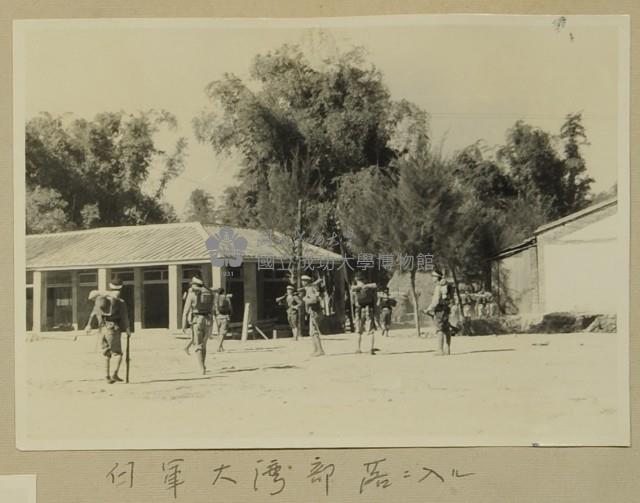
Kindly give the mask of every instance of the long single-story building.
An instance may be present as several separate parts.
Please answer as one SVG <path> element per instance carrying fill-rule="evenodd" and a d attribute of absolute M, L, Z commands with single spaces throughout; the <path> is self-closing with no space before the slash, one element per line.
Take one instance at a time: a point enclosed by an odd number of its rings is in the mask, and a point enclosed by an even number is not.
<path fill-rule="evenodd" d="M 41 332 L 84 329 L 92 307 L 87 296 L 92 289 L 106 290 L 110 280 L 117 277 L 123 281 L 122 296 L 127 303 L 134 332 L 149 329 L 175 331 L 181 330 L 182 299 L 192 277 L 197 275 L 213 288 L 223 287 L 232 297 L 232 322 L 241 322 L 247 304 L 252 322 L 259 324 L 261 320 L 286 324 L 286 312 L 274 299 L 284 294 L 289 278 L 287 268 L 292 255 L 285 244 L 255 229 L 236 228 L 232 229 L 194 222 L 169 224 L 99 228 L 49 234 L 30 235 L 26 237 L 26 331 Z M 320 270 L 331 287 L 325 308 L 327 314 L 335 313 L 337 317 L 344 316 L 344 273 L 342 256 L 305 242 L 303 249 L 303 268 Z M 222 249 L 234 248 L 228 237 L 236 240 L 239 249 L 231 252 L 241 256 L 225 262 Z"/>
<path fill-rule="evenodd" d="M 546 314 L 556 312 L 568 312 L 602 314 L 615 314 L 620 299 L 619 286 L 622 279 L 618 232 L 620 228 L 617 215 L 617 197 L 594 205 L 537 228 L 532 237 L 517 245 L 504 250 L 492 260 L 492 288 L 497 296 L 502 312 L 509 314 Z"/>

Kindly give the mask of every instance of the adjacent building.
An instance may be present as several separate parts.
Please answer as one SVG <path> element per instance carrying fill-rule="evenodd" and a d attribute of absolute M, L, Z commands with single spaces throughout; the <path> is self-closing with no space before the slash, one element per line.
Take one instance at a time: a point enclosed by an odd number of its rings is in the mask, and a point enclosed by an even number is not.
<path fill-rule="evenodd" d="M 617 215 L 617 198 L 613 198 L 539 227 L 532 237 L 517 245 L 504 250 L 492 260 L 492 285 L 503 313 L 516 314 L 567 312 L 577 312 L 597 314 L 615 314 L 620 297 L 621 271 L 622 264 L 619 243 L 620 224 Z"/>
<path fill-rule="evenodd" d="M 122 294 L 129 308 L 134 330 L 181 330 L 182 299 L 192 277 L 197 275 L 214 288 L 222 287 L 232 294 L 233 322 L 241 322 L 247 305 L 252 322 L 286 323 L 286 314 L 281 306 L 276 305 L 275 298 L 283 294 L 288 280 L 287 267 L 291 259 L 291 251 L 286 242 L 253 229 L 237 228 L 231 229 L 196 223 L 187 223 L 101 228 L 50 234 L 30 235 L 26 237 L 26 269 L 27 331 L 41 332 L 83 329 L 92 308 L 87 296 L 92 289 L 106 290 L 110 279 L 118 277 L 124 283 Z M 303 250 L 303 267 L 324 275 L 330 287 L 326 308 L 328 314 L 344 315 L 344 274 L 342 256 L 306 243 Z M 225 251 L 231 250 L 230 260 L 226 260 Z"/>

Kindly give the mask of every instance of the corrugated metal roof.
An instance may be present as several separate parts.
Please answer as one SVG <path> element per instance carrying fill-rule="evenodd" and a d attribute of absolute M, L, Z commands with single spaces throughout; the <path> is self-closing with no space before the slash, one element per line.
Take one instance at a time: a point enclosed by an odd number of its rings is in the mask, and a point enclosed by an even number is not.
<path fill-rule="evenodd" d="M 204 241 L 210 236 L 218 233 L 221 227 L 208 225 L 204 227 L 199 223 L 185 223 L 120 227 L 110 227 L 50 234 L 30 235 L 26 237 L 26 265 L 28 269 L 67 268 L 90 268 L 98 266 L 127 266 L 136 265 L 189 262 L 207 262 L 211 258 Z M 245 258 L 271 257 L 278 258 L 287 258 L 286 248 L 266 243 L 263 234 L 253 229 L 234 229 L 247 240 L 247 248 L 243 254 Z M 304 254 L 307 259 L 331 260 L 336 261 L 341 260 L 341 256 L 315 246 L 305 245 Z"/>
<path fill-rule="evenodd" d="M 247 240 L 247 245 L 243 255 L 248 258 L 270 257 L 279 258 L 292 258 L 293 249 L 290 238 L 275 232 L 268 233 L 264 231 L 253 229 L 237 227 L 232 227 L 236 235 Z M 304 243 L 303 250 L 303 256 L 308 259 L 341 261 L 342 257 L 340 255 L 314 245 Z M 202 226 L 207 234 L 213 236 L 218 235 L 223 226 L 206 224 Z"/>

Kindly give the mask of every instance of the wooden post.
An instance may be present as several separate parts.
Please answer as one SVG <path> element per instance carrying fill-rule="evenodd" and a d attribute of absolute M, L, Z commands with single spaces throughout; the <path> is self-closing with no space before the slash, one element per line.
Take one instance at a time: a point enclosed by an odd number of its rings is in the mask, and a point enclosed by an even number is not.
<path fill-rule="evenodd" d="M 247 341 L 248 337 L 249 324 L 250 320 L 250 303 L 246 303 L 245 306 L 243 316 L 243 323 L 242 327 L 241 340 L 243 341 Z"/>
<path fill-rule="evenodd" d="M 277 339 L 277 329 L 273 329 L 272 333 L 272 337 L 274 340 Z"/>
<path fill-rule="evenodd" d="M 74 331 L 78 331 L 78 272 L 75 270 L 71 272 L 72 289 L 71 293 L 72 311 L 72 326 Z"/>
<path fill-rule="evenodd" d="M 170 264 L 168 267 L 168 284 L 169 306 L 169 330 L 176 332 L 179 329 L 178 312 L 181 302 L 179 301 L 180 295 L 180 285 L 178 278 L 181 273 L 178 265 Z"/>
<path fill-rule="evenodd" d="M 139 334 L 142 328 L 143 298 L 143 279 L 142 268 L 138 267 L 134 267 L 134 302 L 133 325 L 134 332 L 138 332 Z"/>

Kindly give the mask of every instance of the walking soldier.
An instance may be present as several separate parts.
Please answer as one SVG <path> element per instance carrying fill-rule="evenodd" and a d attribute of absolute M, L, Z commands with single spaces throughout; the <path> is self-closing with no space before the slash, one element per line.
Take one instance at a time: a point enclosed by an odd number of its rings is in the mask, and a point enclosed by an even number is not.
<path fill-rule="evenodd" d="M 127 337 L 126 378 L 128 383 L 129 365 L 128 342 L 131 335 L 129 319 L 126 303 L 120 296 L 122 287 L 122 281 L 117 278 L 109 283 L 109 292 L 103 297 L 101 309 L 102 335 L 101 341 L 102 349 L 105 360 L 106 379 L 110 384 L 123 381 L 118 374 L 122 360 L 121 333 L 126 331 Z M 110 372 L 111 357 L 115 357 L 115 367 L 112 375 Z"/>
<path fill-rule="evenodd" d="M 318 325 L 321 306 L 320 294 L 318 290 L 318 285 L 321 279 L 312 282 L 311 276 L 301 275 L 302 287 L 300 291 L 309 320 L 309 333 L 313 343 L 313 351 L 311 356 L 321 356 L 325 354 L 321 343 L 319 326 Z"/>
<path fill-rule="evenodd" d="M 355 307 L 355 315 L 358 334 L 358 339 L 356 352 L 361 354 L 361 343 L 362 335 L 365 329 L 365 325 L 368 320 L 369 326 L 368 332 L 372 335 L 370 352 L 373 356 L 375 352 L 374 342 L 375 338 L 375 314 L 374 312 L 376 300 L 376 291 L 377 287 L 376 283 L 371 283 L 365 284 L 362 277 L 358 276 L 355 284 L 352 288 L 352 302 Z"/>
<path fill-rule="evenodd" d="M 434 318 L 438 339 L 438 347 L 437 356 L 450 354 L 450 345 L 451 333 L 449 323 L 450 305 L 452 300 L 453 294 L 451 286 L 440 272 L 433 271 L 432 275 L 436 281 L 433 295 L 431 303 L 427 309 L 426 312 Z"/>
<path fill-rule="evenodd" d="M 183 332 L 189 324 L 191 328 L 192 345 L 194 345 L 199 364 L 202 374 L 206 374 L 206 353 L 207 341 L 210 336 L 212 327 L 212 320 L 214 309 L 214 297 L 213 292 L 206 287 L 200 278 L 193 277 L 191 281 L 191 287 L 186 298 L 182 318 Z"/>
<path fill-rule="evenodd" d="M 304 304 L 296 292 L 294 286 L 288 285 L 286 288 L 286 294 L 276 299 L 277 304 L 286 304 L 287 319 L 294 338 L 297 338 L 298 322 L 301 308 Z"/>
<path fill-rule="evenodd" d="M 218 288 L 215 305 L 215 319 L 219 341 L 217 351 L 220 352 L 224 351 L 223 345 L 226 335 L 232 312 L 232 307 L 230 299 L 231 295 L 229 294 L 225 294 L 225 290 L 222 288 Z"/>
<path fill-rule="evenodd" d="M 395 299 L 394 299 L 389 296 L 389 289 L 385 287 L 379 300 L 380 318 L 380 323 L 383 336 L 389 336 L 389 332 L 391 321 L 393 307 L 395 307 L 397 303 Z"/>

